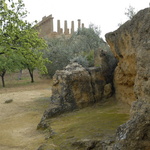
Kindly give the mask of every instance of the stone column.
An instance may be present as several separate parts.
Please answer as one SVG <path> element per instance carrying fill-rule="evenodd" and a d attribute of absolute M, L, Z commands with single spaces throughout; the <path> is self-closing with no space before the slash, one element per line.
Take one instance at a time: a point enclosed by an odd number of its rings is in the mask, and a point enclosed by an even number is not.
<path fill-rule="evenodd" d="M 57 33 L 60 34 L 60 20 L 57 20 Z"/>
<path fill-rule="evenodd" d="M 69 34 L 69 29 L 67 27 L 67 21 L 65 19 L 64 26 L 64 34 L 67 34 L 65 35 Z"/>
<path fill-rule="evenodd" d="M 84 23 L 82 23 L 82 28 L 84 28 Z"/>
<path fill-rule="evenodd" d="M 75 33 L 74 32 L 74 21 L 72 21 L 71 24 L 71 34 Z"/>
<path fill-rule="evenodd" d="M 63 29 L 61 27 L 60 29 L 60 34 L 64 33 L 63 32 Z"/>
<path fill-rule="evenodd" d="M 50 17 L 50 31 L 52 34 L 53 30 L 53 19 L 52 15 L 48 16 Z"/>
<path fill-rule="evenodd" d="M 80 29 L 81 24 L 81 20 L 79 18 L 78 20 L 78 29 Z"/>

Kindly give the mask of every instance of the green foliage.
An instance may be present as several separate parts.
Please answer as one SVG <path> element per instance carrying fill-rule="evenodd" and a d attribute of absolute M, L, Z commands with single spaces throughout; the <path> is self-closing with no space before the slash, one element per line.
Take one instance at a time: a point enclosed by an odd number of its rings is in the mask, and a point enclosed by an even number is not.
<path fill-rule="evenodd" d="M 128 7 L 125 13 L 126 16 L 131 20 L 136 13 L 135 8 L 130 5 L 129 4 L 129 9 Z"/>
<path fill-rule="evenodd" d="M 88 28 L 79 29 L 77 32 L 77 37 L 80 37 L 83 42 L 84 42 L 84 46 L 86 46 L 84 50 L 89 51 L 93 49 L 95 49 L 99 47 L 100 45 L 100 40 L 102 39 L 100 39 L 98 34 L 95 32 L 95 28 L 92 26 L 91 28 L 91 26 Z"/>
<path fill-rule="evenodd" d="M 74 62 L 76 62 L 84 67 L 88 67 L 89 66 L 88 59 L 87 61 L 86 57 L 84 57 L 80 55 L 76 57 L 75 57 L 69 61 Z"/>
<path fill-rule="evenodd" d="M 102 46 L 103 48 L 103 43 L 105 43 L 102 38 L 99 37 L 100 33 L 100 30 L 92 24 L 88 27 L 90 28 L 84 28 L 80 29 L 72 35 L 69 37 L 61 36 L 63 37 L 47 39 L 48 47 L 49 50 L 45 52 L 45 57 L 52 61 L 52 64 L 47 64 L 48 73 L 50 76 L 51 77 L 54 75 L 56 70 L 60 70 L 64 68 L 69 62 L 77 62 L 85 67 L 94 66 L 94 50 Z"/>
<path fill-rule="evenodd" d="M 72 52 L 66 48 L 68 48 L 67 44 L 68 46 L 68 39 L 64 38 L 66 37 L 62 37 L 60 38 L 55 38 L 47 39 L 48 46 L 48 50 L 47 50 L 43 53 L 45 53 L 45 59 L 46 57 L 49 61 L 50 59 L 52 63 L 47 63 L 46 65 L 48 72 L 51 78 L 53 76 L 56 70 L 60 70 L 69 63 L 70 58 L 72 57 Z"/>
<path fill-rule="evenodd" d="M 47 60 L 43 58 L 43 54 L 41 51 L 42 49 L 46 49 L 46 42 L 42 39 L 39 38 L 38 33 L 35 28 L 31 24 L 24 20 L 27 14 L 27 12 L 24 7 L 26 5 L 24 5 L 22 0 L 17 0 L 19 1 L 15 2 L 12 0 L 7 1 L 3 0 L 1 0 L 0 5 L 0 55 L 2 59 L 0 60 L 0 64 L 6 64 L 2 66 L 4 67 L 6 71 L 11 69 L 11 71 L 15 70 L 16 68 L 20 69 L 27 68 L 31 70 L 33 75 L 33 69 L 38 68 L 43 73 L 47 72 L 46 71 L 45 62 L 47 62 Z M 10 66 L 10 62 L 12 62 L 11 64 Z M 7 62 L 6 60 L 7 57 Z M 0 72 L 2 71 L 1 69 Z"/>
<path fill-rule="evenodd" d="M 128 9 L 127 7 L 125 12 L 126 13 L 124 13 L 130 21 L 133 17 L 134 16 L 136 16 L 134 15 L 138 12 L 134 10 L 136 9 L 130 5 L 129 5 Z M 118 23 L 119 28 L 123 23 L 121 22 L 122 23 Z"/>

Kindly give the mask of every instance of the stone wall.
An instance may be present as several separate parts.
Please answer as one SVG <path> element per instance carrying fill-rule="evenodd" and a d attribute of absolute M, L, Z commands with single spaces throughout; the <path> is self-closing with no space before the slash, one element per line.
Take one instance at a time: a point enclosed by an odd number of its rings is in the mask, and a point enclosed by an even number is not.
<path fill-rule="evenodd" d="M 47 18 L 46 16 L 42 18 L 42 21 L 37 24 L 38 29 L 39 33 L 39 36 L 42 37 L 48 36 L 48 35 L 53 33 L 53 19 L 52 15 L 49 15 Z"/>

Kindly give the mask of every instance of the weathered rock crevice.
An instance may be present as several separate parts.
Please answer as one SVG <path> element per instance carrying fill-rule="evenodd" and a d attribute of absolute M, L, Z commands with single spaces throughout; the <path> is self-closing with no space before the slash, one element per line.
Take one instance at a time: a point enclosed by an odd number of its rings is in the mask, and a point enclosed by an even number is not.
<path fill-rule="evenodd" d="M 114 82 L 116 93 L 116 97 L 117 99 L 125 102 L 131 105 L 133 101 L 137 99 L 144 89 L 140 89 L 145 86 L 143 86 L 139 86 L 139 82 L 142 85 L 144 80 L 141 78 L 145 78 L 145 80 L 148 80 L 147 76 L 149 76 L 149 52 L 148 52 L 150 44 L 148 43 L 150 42 L 149 38 L 149 30 L 150 26 L 149 19 L 149 8 L 146 9 L 141 11 L 136 15 L 134 16 L 132 20 L 128 21 L 123 25 L 115 31 L 110 33 L 106 34 L 106 39 L 111 48 L 111 49 L 115 56 L 118 60 L 119 61 L 114 74 Z M 144 85 L 146 85 L 146 82 L 144 82 Z M 138 81 L 141 80 L 142 82 Z M 141 91 L 140 93 L 138 92 Z"/>
<path fill-rule="evenodd" d="M 130 149 L 135 150 L 150 150 L 150 143 L 147 141 L 150 141 L 150 7 L 140 11 L 134 16 L 132 20 L 128 21 L 115 31 L 110 33 L 106 34 L 106 39 L 109 44 L 111 49 L 118 60 L 119 61 L 114 74 L 114 84 L 116 92 L 116 98 L 129 104 L 132 106 L 131 111 L 131 119 L 127 122 L 119 127 L 116 134 L 116 141 L 114 145 L 113 150 L 126 150 Z"/>

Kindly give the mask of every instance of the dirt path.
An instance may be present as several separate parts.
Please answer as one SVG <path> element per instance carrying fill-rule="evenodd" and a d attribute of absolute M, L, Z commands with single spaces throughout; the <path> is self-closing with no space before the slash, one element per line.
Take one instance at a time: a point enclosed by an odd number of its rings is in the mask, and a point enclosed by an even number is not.
<path fill-rule="evenodd" d="M 45 135 L 39 131 L 36 130 L 37 125 L 39 122 L 41 118 L 44 111 L 48 105 L 49 101 L 48 101 L 51 94 L 51 87 L 49 82 L 43 82 L 45 83 L 35 84 L 28 86 L 28 85 L 23 87 L 9 88 L 0 89 L 0 150 L 37 150 L 37 149 L 43 142 L 45 138 Z M 13 98 L 13 102 L 9 103 L 5 103 L 5 101 Z"/>

